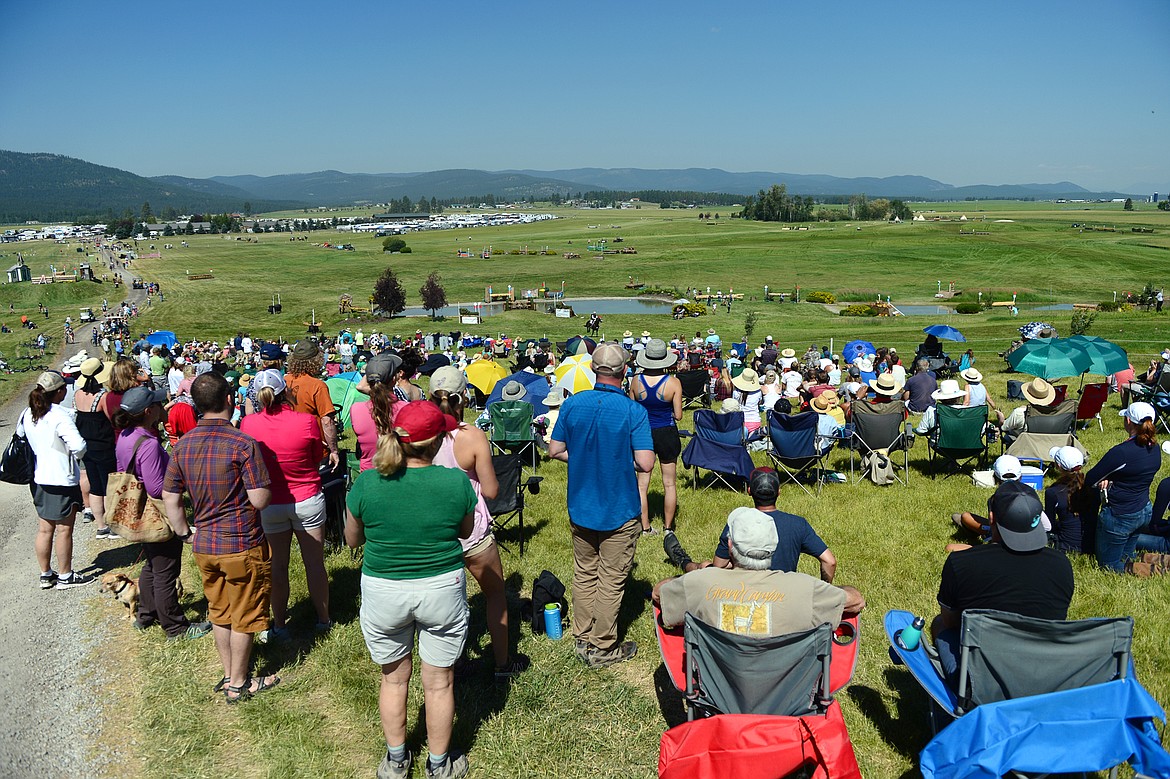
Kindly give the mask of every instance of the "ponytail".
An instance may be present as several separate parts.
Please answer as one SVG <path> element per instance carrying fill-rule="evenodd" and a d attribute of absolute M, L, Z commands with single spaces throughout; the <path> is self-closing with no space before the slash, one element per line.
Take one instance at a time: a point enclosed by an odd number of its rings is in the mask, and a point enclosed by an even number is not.
<path fill-rule="evenodd" d="M 1157 445 L 1156 430 L 1153 419 L 1145 419 L 1137 427 L 1135 434 L 1136 443 L 1143 447 L 1152 447 Z"/>
<path fill-rule="evenodd" d="M 29 395 L 29 407 L 31 414 L 31 422 L 36 423 L 47 414 L 52 404 L 50 399 L 52 395 L 57 393 L 46 393 L 39 385 L 33 387 Z"/>
<path fill-rule="evenodd" d="M 262 387 L 256 391 L 256 403 L 263 412 L 270 414 L 278 413 L 281 409 L 281 407 L 287 404 L 287 399 L 284 392 L 278 394 L 270 387 Z"/>
<path fill-rule="evenodd" d="M 435 390 L 431 395 L 431 401 L 438 406 L 441 411 L 445 414 L 452 417 L 462 423 L 465 406 L 464 397 L 461 393 L 452 393 L 446 390 Z"/>
<path fill-rule="evenodd" d="M 1080 467 L 1067 471 L 1062 470 L 1057 479 L 1056 484 L 1062 484 L 1066 486 L 1067 490 L 1068 501 L 1071 505 L 1077 495 L 1083 487 L 1085 478 Z"/>
<path fill-rule="evenodd" d="M 399 436 L 398 429 L 396 428 L 378 436 L 377 447 L 373 460 L 374 468 L 384 476 L 391 476 L 404 469 L 407 458 L 418 458 L 430 461 L 434 458 L 442 444 L 443 436 L 436 436 L 420 442 L 403 442 Z"/>
<path fill-rule="evenodd" d="M 375 382 L 370 386 L 371 412 L 377 432 L 381 435 L 387 435 L 392 429 L 393 407 L 398 401 L 391 382 Z"/>

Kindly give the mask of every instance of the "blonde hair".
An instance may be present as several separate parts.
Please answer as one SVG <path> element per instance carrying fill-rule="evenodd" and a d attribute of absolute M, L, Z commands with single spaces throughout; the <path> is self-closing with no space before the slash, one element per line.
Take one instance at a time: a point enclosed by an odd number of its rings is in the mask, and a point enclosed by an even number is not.
<path fill-rule="evenodd" d="M 435 390 L 431 395 L 431 401 L 445 414 L 452 417 L 458 421 L 462 422 L 465 405 L 463 394 L 457 393 L 452 393 L 446 390 Z"/>
<path fill-rule="evenodd" d="M 271 414 L 277 413 L 283 406 L 288 404 L 286 396 L 284 392 L 276 393 L 273 388 L 265 386 L 257 390 L 256 395 L 256 403 L 263 412 Z"/>
<path fill-rule="evenodd" d="M 373 467 L 384 476 L 391 476 L 403 469 L 408 458 L 417 458 L 432 461 L 442 444 L 443 436 L 437 436 L 418 442 L 403 442 L 398 432 L 407 433 L 400 428 L 395 428 L 387 433 L 378 435 L 377 448 L 373 460 Z"/>
<path fill-rule="evenodd" d="M 140 366 L 133 360 L 125 358 L 120 358 L 114 364 L 112 368 L 108 386 L 111 391 L 117 393 L 123 393 L 138 385 L 137 377 Z"/>

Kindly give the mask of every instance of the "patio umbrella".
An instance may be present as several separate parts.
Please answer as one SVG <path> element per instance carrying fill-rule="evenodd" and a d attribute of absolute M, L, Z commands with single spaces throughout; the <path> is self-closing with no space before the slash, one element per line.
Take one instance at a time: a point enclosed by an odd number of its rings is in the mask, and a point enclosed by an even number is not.
<path fill-rule="evenodd" d="M 532 404 L 534 416 L 548 414 L 548 407 L 543 403 L 549 391 L 549 385 L 542 375 L 522 371 L 518 371 L 499 380 L 486 400 L 485 407 L 502 400 L 503 388 L 511 381 L 516 381 L 525 386 L 526 392 L 523 401 Z"/>
<path fill-rule="evenodd" d="M 934 335 L 936 338 L 953 341 L 964 342 L 967 340 L 960 331 L 950 325 L 942 324 L 934 324 L 923 329 L 923 332 L 929 335 Z"/>
<path fill-rule="evenodd" d="M 1050 323 L 1034 321 L 1019 327 L 1019 332 L 1024 339 L 1034 339 L 1040 337 L 1041 332 L 1047 330 L 1052 331 L 1048 337 L 1057 337 L 1056 331 Z"/>
<path fill-rule="evenodd" d="M 596 380 L 596 375 L 592 369 L 592 362 L 572 363 L 568 364 L 564 363 L 555 372 L 557 379 L 555 387 L 565 389 L 574 394 L 594 388 Z"/>
<path fill-rule="evenodd" d="M 573 336 L 566 341 L 566 352 L 570 355 L 574 355 L 586 353 L 591 355 L 596 347 L 596 342 L 594 339 L 582 336 Z"/>
<path fill-rule="evenodd" d="M 1016 371 L 1049 380 L 1077 376 L 1089 369 L 1092 363 L 1092 359 L 1088 351 L 1077 343 L 1064 339 L 1033 339 L 1026 342 L 1008 355 L 1008 362 Z"/>
<path fill-rule="evenodd" d="M 1122 347 L 1105 339 L 1094 336 L 1076 335 L 1066 339 L 1070 343 L 1076 343 L 1088 352 L 1092 360 L 1088 372 L 1095 373 L 1108 376 L 1127 369 L 1129 365 L 1128 355 Z"/>
<path fill-rule="evenodd" d="M 491 393 L 497 382 L 508 375 L 507 370 L 501 365 L 489 359 L 475 361 L 469 364 L 465 371 L 469 383 L 486 395 Z"/>
<path fill-rule="evenodd" d="M 432 353 L 418 370 L 418 373 L 428 376 L 432 375 L 438 368 L 450 365 L 450 359 L 445 355 L 441 353 Z"/>
<path fill-rule="evenodd" d="M 876 350 L 871 342 L 863 340 L 854 340 L 847 343 L 841 352 L 842 358 L 846 364 L 851 363 L 860 355 L 872 354 L 876 354 Z"/>

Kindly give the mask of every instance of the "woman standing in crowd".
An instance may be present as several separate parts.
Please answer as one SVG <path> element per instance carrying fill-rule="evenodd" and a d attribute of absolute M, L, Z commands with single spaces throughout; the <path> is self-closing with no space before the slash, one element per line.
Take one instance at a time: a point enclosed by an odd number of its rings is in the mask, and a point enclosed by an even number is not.
<path fill-rule="evenodd" d="M 1133 561 L 1139 531 L 1150 522 L 1152 510 L 1149 494 L 1150 486 L 1161 465 L 1161 453 L 1156 440 L 1154 407 L 1144 402 L 1135 402 L 1121 412 L 1128 439 L 1110 449 L 1085 476 L 1085 484 L 1095 486 L 1101 490 L 1103 506 L 1098 518 L 1095 545 L 1098 561 L 1101 566 L 1116 572 L 1125 572 L 1127 562 Z"/>
<path fill-rule="evenodd" d="M 425 361 L 420 351 L 414 348 L 410 348 L 402 351 L 400 355 L 401 363 L 399 371 L 394 382 L 394 393 L 400 401 L 407 402 L 417 401 L 423 398 L 422 390 L 411 382 L 418 370 Z"/>
<path fill-rule="evenodd" d="M 370 400 L 352 404 L 350 411 L 350 423 L 358 443 L 361 472 L 372 468 L 379 434 L 392 430 L 394 413 L 399 401 L 394 389 L 394 379 L 402 363 L 402 359 L 392 352 L 386 351 L 373 356 L 367 363 L 364 376 L 356 386 L 357 391 L 369 396 Z"/>
<path fill-rule="evenodd" d="M 78 459 L 86 454 L 86 444 L 74 422 L 73 416 L 59 405 L 66 392 L 65 380 L 58 372 L 46 372 L 41 374 L 29 395 L 29 407 L 18 420 L 16 433 L 25 437 L 36 456 L 32 495 L 39 521 L 34 547 L 40 570 L 40 589 L 69 588 L 92 583 L 93 576 L 77 573 L 72 569 L 73 531 L 76 514 L 82 505 Z M 60 573 L 51 568 L 51 554 L 55 549 Z"/>
<path fill-rule="evenodd" d="M 369 653 L 383 671 L 378 704 L 388 750 L 378 770 L 379 776 L 408 776 L 412 759 L 406 747 L 406 704 L 412 670 L 411 653 L 417 631 L 425 703 L 428 749 L 426 775 L 439 777 L 464 776 L 468 771 L 467 757 L 449 752 L 454 715 L 453 666 L 462 653 L 469 628 L 463 553 L 459 540 L 473 535 L 477 496 L 465 472 L 432 464 L 447 434 L 456 428 L 458 422 L 430 402 L 411 402 L 398 411 L 393 429 L 380 436 L 373 469 L 360 473 L 347 498 L 346 542 L 351 548 L 363 547 L 360 622 Z"/>
<path fill-rule="evenodd" d="M 465 566 L 478 583 L 484 595 L 497 679 L 503 679 L 522 673 L 531 663 L 525 655 L 509 655 L 509 621 L 502 564 L 491 526 L 492 518 L 485 501 L 497 497 L 499 486 L 492 462 L 490 445 L 484 432 L 463 421 L 466 379 L 462 371 L 452 365 L 436 369 L 430 380 L 431 401 L 459 424 L 443 438 L 442 445 L 434 459 L 434 464 L 463 471 L 468 476 L 477 498 L 474 514 L 474 527 L 470 536 L 460 538 Z"/>
<path fill-rule="evenodd" d="M 115 433 L 112 420 L 120 401 L 120 393 L 116 399 L 102 385 L 111 380 L 112 371 L 117 363 L 104 363 L 96 358 L 89 358 L 83 362 L 80 368 L 81 377 L 74 390 L 75 421 L 77 429 L 86 442 L 86 451 L 82 461 L 84 466 L 81 476 L 80 485 L 87 506 L 82 513 L 82 523 L 97 522 L 97 539 L 119 539 L 108 527 L 105 514 L 105 500 L 109 475 L 116 469 L 115 452 Z"/>
<path fill-rule="evenodd" d="M 669 350 L 661 339 L 652 339 L 635 355 L 635 364 L 643 369 L 630 381 L 629 396 L 644 408 L 648 414 L 655 454 L 659 464 L 663 483 L 664 505 L 663 525 L 665 530 L 673 530 L 677 511 L 677 462 L 681 452 L 681 443 L 676 422 L 682 418 L 682 388 L 678 378 L 665 372 L 677 362 L 677 354 Z M 640 497 L 642 532 L 649 535 L 654 532 L 649 516 L 648 495 L 651 471 L 637 473 L 637 480 Z"/>
<path fill-rule="evenodd" d="M 329 610 L 329 585 L 324 563 L 324 545 L 326 509 L 319 471 L 324 451 L 317 418 L 311 414 L 294 411 L 286 397 L 284 377 L 276 369 L 258 372 L 253 381 L 258 412 L 242 418 L 240 430 L 259 442 L 271 480 L 272 500 L 268 507 L 261 510 L 261 521 L 271 552 L 271 605 L 273 616 L 271 636 L 280 640 L 288 637 L 286 623 L 289 595 L 289 572 L 292 534 L 296 534 L 306 574 L 309 595 L 317 615 L 315 629 L 321 633 L 332 627 Z"/>
<path fill-rule="evenodd" d="M 167 390 L 156 390 L 144 385 L 124 393 L 114 423 L 120 430 L 116 444 L 117 470 L 123 472 L 134 471 L 150 498 L 161 498 L 164 476 L 170 459 L 160 442 L 160 426 L 166 418 L 165 403 Z M 167 541 L 142 544 L 145 566 L 138 577 L 139 601 L 135 627 L 142 630 L 158 623 L 169 639 L 198 638 L 212 631 L 210 622 L 190 624 L 179 603 L 176 585 L 181 573 L 183 537 L 174 536 Z"/>

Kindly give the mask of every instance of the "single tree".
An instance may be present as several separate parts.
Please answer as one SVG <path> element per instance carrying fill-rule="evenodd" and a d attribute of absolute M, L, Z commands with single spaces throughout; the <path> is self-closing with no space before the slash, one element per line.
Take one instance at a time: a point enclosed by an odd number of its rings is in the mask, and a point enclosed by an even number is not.
<path fill-rule="evenodd" d="M 431 312 L 432 320 L 437 319 L 437 311 L 447 305 L 447 299 L 440 275 L 437 271 L 432 271 L 429 275 L 419 291 L 424 307 Z"/>
<path fill-rule="evenodd" d="M 384 316 L 392 317 L 402 312 L 405 308 L 405 294 L 401 284 L 393 270 L 388 267 L 375 282 L 373 293 L 373 302 L 382 312 Z"/>
<path fill-rule="evenodd" d="M 154 221 L 153 213 L 150 205 L 148 201 L 145 201 L 141 208 L 141 221 L 145 223 L 149 223 Z"/>
<path fill-rule="evenodd" d="M 403 239 L 395 236 L 389 236 L 383 242 L 383 248 L 384 252 L 400 252 L 408 246 Z"/>
<path fill-rule="evenodd" d="M 252 205 L 250 201 L 245 201 L 243 205 L 243 211 L 245 216 L 251 216 L 252 212 Z"/>
<path fill-rule="evenodd" d="M 163 232 L 163 236 L 168 237 L 172 237 L 175 233 L 172 225 L 168 222 L 165 226 Z"/>
<path fill-rule="evenodd" d="M 1123 210 L 1129 211 L 1133 211 L 1133 202 L 1131 198 L 1126 198 L 1123 206 Z"/>

